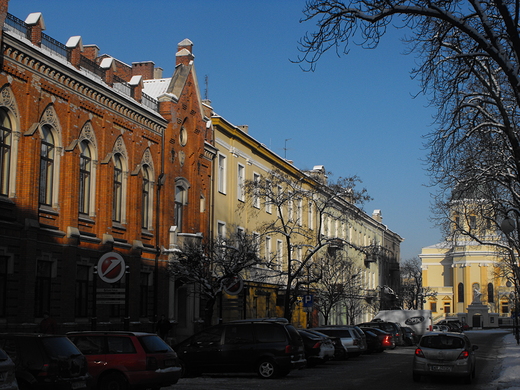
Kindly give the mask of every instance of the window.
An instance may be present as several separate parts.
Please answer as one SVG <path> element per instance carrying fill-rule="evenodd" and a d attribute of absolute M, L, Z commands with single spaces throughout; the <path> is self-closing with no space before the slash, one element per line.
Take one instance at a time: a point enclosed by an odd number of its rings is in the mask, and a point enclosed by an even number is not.
<path fill-rule="evenodd" d="M 219 222 L 221 221 L 217 222 L 217 235 L 220 240 L 224 240 L 226 237 L 226 224 L 223 222 Z"/>
<path fill-rule="evenodd" d="M 494 287 L 492 283 L 488 283 L 487 290 L 488 288 L 488 303 L 494 303 Z"/>
<path fill-rule="evenodd" d="M 314 213 L 313 215 L 314 209 L 313 207 L 314 205 L 312 201 L 309 201 L 308 204 L 308 225 L 309 229 L 313 230 L 314 228 Z"/>
<path fill-rule="evenodd" d="M 218 191 L 221 193 L 225 194 L 226 192 L 226 156 L 219 154 L 218 157 Z"/>
<path fill-rule="evenodd" d="M 177 232 L 183 232 L 183 226 L 185 221 L 184 214 L 184 209 L 188 202 L 188 190 L 190 186 L 189 182 L 185 178 L 179 177 L 181 178 L 176 178 L 175 194 L 174 205 L 174 221 L 178 229 Z"/>
<path fill-rule="evenodd" d="M 272 247 L 271 241 L 271 237 L 267 236 L 265 240 L 265 258 L 267 262 L 270 262 L 271 258 Z"/>
<path fill-rule="evenodd" d="M 293 195 L 294 194 L 290 193 L 287 195 L 289 196 L 288 203 L 288 219 L 290 222 L 294 221 L 294 204 Z"/>
<path fill-rule="evenodd" d="M 79 195 L 79 212 L 82 214 L 90 214 L 91 190 L 92 166 L 92 155 L 90 147 L 88 141 L 82 141 L 80 144 L 80 172 Z"/>
<path fill-rule="evenodd" d="M 40 154 L 40 170 L 39 193 L 39 202 L 43 205 L 52 206 L 53 201 L 52 197 L 54 185 L 54 174 L 55 152 L 55 140 L 50 126 L 44 125 L 42 128 L 43 137 L 41 141 Z"/>
<path fill-rule="evenodd" d="M 90 266 L 82 265 L 78 265 L 77 268 L 76 282 L 75 299 L 75 317 L 88 317 L 89 313 L 89 297 L 92 293 L 89 288 L 89 280 Z"/>
<path fill-rule="evenodd" d="M 6 317 L 7 293 L 8 268 L 9 262 L 9 256 L 4 255 L 0 255 L 0 317 Z"/>
<path fill-rule="evenodd" d="M 121 157 L 118 153 L 114 157 L 114 165 L 113 188 L 113 214 L 112 218 L 114 222 L 122 222 L 123 200 L 123 167 Z"/>
<path fill-rule="evenodd" d="M 433 312 L 437 312 L 437 303 L 435 302 L 431 302 L 430 305 L 430 310 Z"/>
<path fill-rule="evenodd" d="M 253 207 L 257 208 L 258 210 L 260 207 L 260 203 L 259 192 L 258 187 L 260 183 L 260 175 L 257 173 L 253 173 L 253 181 L 254 185 L 253 196 Z"/>
<path fill-rule="evenodd" d="M 151 194 L 151 177 L 150 168 L 145 165 L 142 171 L 142 194 L 141 217 L 142 229 L 149 229 L 152 223 L 151 218 L 152 213 Z"/>
<path fill-rule="evenodd" d="M 237 173 L 237 196 L 238 200 L 243 201 L 244 201 L 244 188 L 245 172 L 245 168 L 242 164 L 238 164 Z"/>
<path fill-rule="evenodd" d="M 0 195 L 9 196 L 10 165 L 12 140 L 12 127 L 11 122 L 5 109 L 0 109 Z"/>
<path fill-rule="evenodd" d="M 470 227 L 471 229 L 475 229 L 476 227 L 476 216 L 470 216 L 470 220 L 469 221 Z"/>
<path fill-rule="evenodd" d="M 257 256 L 259 255 L 260 245 L 260 234 L 257 232 L 253 232 L 252 235 L 252 242 L 254 251 Z"/>
<path fill-rule="evenodd" d="M 464 285 L 463 283 L 459 283 L 458 286 L 458 302 L 464 302 Z"/>
<path fill-rule="evenodd" d="M 282 260 L 283 252 L 283 244 L 282 240 L 277 240 L 276 253 L 276 267 L 277 269 L 281 269 Z"/>
<path fill-rule="evenodd" d="M 271 182 L 266 180 L 266 197 L 265 204 L 266 212 L 270 214 L 272 213 L 272 203 L 274 195 L 272 191 L 272 184 Z"/>
<path fill-rule="evenodd" d="M 37 260 L 37 268 L 35 288 L 35 317 L 43 317 L 44 312 L 50 312 L 51 293 L 51 284 L 53 272 L 52 273 L 53 262 L 46 260 Z"/>
<path fill-rule="evenodd" d="M 296 200 L 297 206 L 297 213 L 296 211 L 297 224 L 300 226 L 302 226 L 303 203 L 302 199 L 298 199 Z"/>
<path fill-rule="evenodd" d="M 140 317 L 149 317 L 151 314 L 150 310 L 153 306 L 150 301 L 151 291 L 150 282 L 152 273 L 147 272 L 140 272 L 140 300 L 139 311 Z"/>

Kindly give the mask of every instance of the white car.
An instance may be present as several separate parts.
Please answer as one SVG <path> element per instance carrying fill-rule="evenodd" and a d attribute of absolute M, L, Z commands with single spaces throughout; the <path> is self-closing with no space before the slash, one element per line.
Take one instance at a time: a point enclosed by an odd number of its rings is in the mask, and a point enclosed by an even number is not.
<path fill-rule="evenodd" d="M 458 333 L 446 332 L 431 332 L 422 336 L 414 355 L 413 364 L 413 381 L 420 381 L 422 376 L 441 376 L 460 377 L 465 379 L 466 383 L 470 383 L 475 375 L 476 359 L 475 352 L 479 347 L 472 344 L 466 335 Z"/>

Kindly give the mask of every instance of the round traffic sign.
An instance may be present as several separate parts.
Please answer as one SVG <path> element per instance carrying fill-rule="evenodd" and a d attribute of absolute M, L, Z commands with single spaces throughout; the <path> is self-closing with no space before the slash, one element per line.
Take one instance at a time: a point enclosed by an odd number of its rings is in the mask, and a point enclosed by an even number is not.
<path fill-rule="evenodd" d="M 121 255 L 115 252 L 110 252 L 103 255 L 99 260 L 97 266 L 97 271 L 100 279 L 107 283 L 114 283 L 120 280 L 124 274 L 126 269 L 125 261 Z"/>

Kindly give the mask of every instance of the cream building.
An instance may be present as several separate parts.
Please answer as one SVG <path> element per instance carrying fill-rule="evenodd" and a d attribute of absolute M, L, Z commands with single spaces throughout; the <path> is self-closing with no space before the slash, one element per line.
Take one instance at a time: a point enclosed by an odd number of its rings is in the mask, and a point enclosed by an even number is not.
<path fill-rule="evenodd" d="M 273 258 L 274 271 L 287 269 L 287 251 L 291 251 L 292 261 L 297 262 L 304 258 L 305 251 L 316 243 L 296 238 L 291 243 L 292 248 L 288 248 L 284 236 L 276 232 L 262 233 L 258 227 L 279 217 L 274 205 L 259 196 L 248 201 L 244 186 L 247 181 L 259 182 L 276 170 L 293 179 L 295 188 L 301 196 L 296 196 L 287 203 L 282 211 L 295 229 L 306 231 L 308 235 L 353 245 L 340 245 L 356 262 L 358 266 L 356 277 L 360 278 L 363 289 L 362 294 L 370 302 L 377 300 L 384 291 L 397 291 L 399 286 L 399 262 L 401 237 L 383 225 L 380 211 L 376 211 L 371 217 L 349 202 L 346 198 L 338 198 L 326 214 L 319 214 L 316 208 L 316 197 L 327 195 L 316 190 L 326 178 L 324 166 L 316 166 L 312 171 L 302 171 L 249 135 L 247 126 L 236 126 L 214 113 L 212 121 L 217 152 L 214 163 L 211 228 L 213 237 L 226 236 L 228 229 L 242 229 L 257 236 L 260 241 L 260 255 L 266 258 Z M 264 279 L 258 283 L 251 274 L 240 295 L 226 296 L 222 303 L 223 320 L 283 316 L 284 284 L 280 279 Z M 300 302 L 293 312 L 293 322 L 304 328 L 309 319 Z M 340 306 L 334 315 L 334 323 L 344 323 Z M 371 319 L 373 314 L 367 306 L 365 312 L 359 317 L 359 321 Z M 268 274 L 271 270 L 264 268 L 255 271 Z M 272 191 L 291 191 L 291 188 L 279 188 Z"/>

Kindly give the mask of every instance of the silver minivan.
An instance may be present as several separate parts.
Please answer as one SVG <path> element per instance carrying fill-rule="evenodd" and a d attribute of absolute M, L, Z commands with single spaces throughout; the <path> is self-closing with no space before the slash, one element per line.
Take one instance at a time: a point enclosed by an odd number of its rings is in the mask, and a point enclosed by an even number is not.
<path fill-rule="evenodd" d="M 324 326 L 311 329 L 317 331 L 333 337 L 339 337 L 343 345 L 346 350 L 349 357 L 355 357 L 361 355 L 366 349 L 366 340 L 365 343 L 365 347 L 363 349 L 363 339 L 359 337 L 354 327 L 350 326 L 339 326 L 332 325 L 328 326 Z"/>

